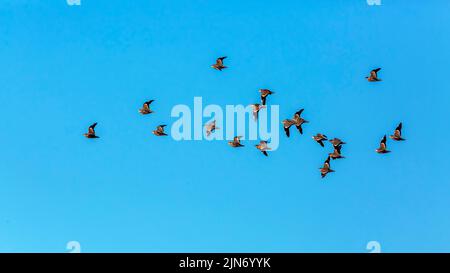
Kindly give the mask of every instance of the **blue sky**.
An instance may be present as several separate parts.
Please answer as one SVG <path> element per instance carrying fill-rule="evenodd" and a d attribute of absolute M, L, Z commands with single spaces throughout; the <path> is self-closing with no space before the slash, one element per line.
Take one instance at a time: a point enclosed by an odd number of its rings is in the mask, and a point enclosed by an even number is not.
<path fill-rule="evenodd" d="M 82 0 L 81 6 L 68 6 L 65 0 L 5 0 L 0 5 L 0 144 L 0 252 L 64 252 L 67 241 L 78 240 L 84 252 L 364 252 L 368 241 L 379 241 L 384 252 L 450 252 L 450 180 L 447 172 L 449 147 L 445 142 L 450 129 L 444 118 L 449 116 L 450 22 L 448 18 L 449 0 L 419 1 L 382 0 L 382 6 L 368 6 L 365 0 L 287 1 L 150 1 Z M 233 150 L 223 141 L 175 141 L 170 138 L 157 138 L 150 133 L 157 124 L 171 124 L 170 110 L 177 104 L 192 105 L 194 96 L 202 96 L 204 104 L 249 104 L 258 101 L 258 88 L 268 88 L 278 92 L 267 101 L 280 106 L 280 118 L 288 118 L 300 108 L 305 108 L 304 117 L 311 122 L 304 126 L 305 135 L 293 134 L 290 139 L 281 136 L 279 149 L 265 158 L 247 141 L 245 149 Z M 342 150 L 347 159 L 331 162 L 335 172 L 322 180 L 318 171 L 331 147 L 322 148 L 310 138 L 317 132 L 344 139 L 348 143 Z M 392 154 L 378 155 L 374 151 L 383 135 L 391 133 L 402 120 L 406 142 L 387 144 Z M 136 110 L 148 99 L 155 99 L 153 116 L 140 116 Z M 229 69 L 221 73 L 209 67 L 220 55 L 226 55 Z M 370 84 L 364 78 L 374 67 L 383 67 L 379 75 L 384 82 Z M 88 141 L 82 135 L 93 121 L 97 123 L 98 140 Z"/>

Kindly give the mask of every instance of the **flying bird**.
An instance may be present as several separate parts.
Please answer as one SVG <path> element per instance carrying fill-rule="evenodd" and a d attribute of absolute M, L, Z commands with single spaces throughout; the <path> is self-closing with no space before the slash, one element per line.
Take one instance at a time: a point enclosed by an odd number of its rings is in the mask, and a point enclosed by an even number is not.
<path fill-rule="evenodd" d="M 251 105 L 253 109 L 253 116 L 255 121 L 257 121 L 259 113 L 260 110 L 266 108 L 266 107 L 267 106 L 256 103 Z"/>
<path fill-rule="evenodd" d="M 335 171 L 331 169 L 330 164 L 330 157 L 327 157 L 326 161 L 324 163 L 322 168 L 319 168 L 321 173 L 321 177 L 324 178 L 327 174 L 331 172 L 335 172 Z"/>
<path fill-rule="evenodd" d="M 312 136 L 313 139 L 323 147 L 324 147 L 324 145 L 323 141 L 326 140 L 324 141 L 328 140 L 326 135 L 320 134 L 322 133 L 318 133 L 314 136 Z"/>
<path fill-rule="evenodd" d="M 157 126 L 156 130 L 154 130 L 152 131 L 154 135 L 159 136 L 167 136 L 167 135 L 164 131 L 164 127 L 165 129 L 166 125 L 160 125 L 158 126 Z"/>
<path fill-rule="evenodd" d="M 266 141 L 260 141 L 260 144 L 255 145 L 255 147 L 259 150 L 266 156 L 268 156 L 268 155 L 267 151 L 272 149 L 267 146 L 268 142 Z"/>
<path fill-rule="evenodd" d="M 378 71 L 380 71 L 381 68 L 378 68 L 374 69 L 370 72 L 370 76 L 365 78 L 370 82 L 374 82 L 381 81 L 381 79 L 379 79 L 377 75 Z"/>
<path fill-rule="evenodd" d="M 304 110 L 305 109 L 302 109 L 298 111 L 294 114 L 294 116 L 293 120 L 295 121 L 295 125 L 298 130 L 299 130 L 300 134 L 304 134 L 303 133 L 302 125 L 305 123 L 309 123 L 310 122 L 306 120 L 302 118 L 301 119 L 301 115 Z"/>
<path fill-rule="evenodd" d="M 275 93 L 275 92 L 272 91 L 268 89 L 260 89 L 259 91 L 261 94 L 261 103 L 262 105 L 266 105 L 266 99 L 268 95 L 271 95 Z"/>
<path fill-rule="evenodd" d="M 214 120 L 210 123 L 205 125 L 206 131 L 206 135 L 209 136 L 210 136 L 211 133 L 215 132 L 216 129 L 221 129 L 217 127 L 216 126 L 216 120 Z"/>
<path fill-rule="evenodd" d="M 376 152 L 382 154 L 391 152 L 387 150 L 386 141 L 386 136 L 385 134 L 382 140 L 381 139 L 380 145 L 378 149 L 376 149 Z"/>
<path fill-rule="evenodd" d="M 82 134 L 87 138 L 100 138 L 96 135 L 95 130 L 95 128 L 97 124 L 96 121 L 95 123 L 90 126 L 89 125 L 88 133 Z"/>
<path fill-rule="evenodd" d="M 240 138 L 241 140 L 242 136 L 235 136 L 233 140 L 233 141 L 228 142 L 228 143 L 230 146 L 235 148 L 239 147 L 243 147 L 245 146 L 240 143 Z"/>
<path fill-rule="evenodd" d="M 396 141 L 403 141 L 406 139 L 402 138 L 401 134 L 402 126 L 402 122 L 400 122 L 398 126 L 396 128 L 394 132 L 394 135 L 390 135 L 390 138 Z"/>
<path fill-rule="evenodd" d="M 152 100 L 148 101 L 144 103 L 142 108 L 139 109 L 139 112 L 143 115 L 149 114 L 155 112 L 150 109 L 150 104 L 155 100 Z"/>
<path fill-rule="evenodd" d="M 344 142 L 338 138 L 334 138 L 330 140 L 329 139 L 330 144 L 331 142 L 334 147 L 339 146 L 347 143 L 345 142 Z"/>
<path fill-rule="evenodd" d="M 334 147 L 334 152 L 329 154 L 329 157 L 334 160 L 337 159 L 345 158 L 345 157 L 341 155 L 341 147 L 343 146 L 339 145 Z"/>
<path fill-rule="evenodd" d="M 226 68 L 227 68 L 227 67 L 223 65 L 223 61 L 228 57 L 225 56 L 223 57 L 221 57 L 217 58 L 216 63 L 211 66 L 213 68 L 217 70 L 221 71 Z"/>
<path fill-rule="evenodd" d="M 282 121 L 283 127 L 287 137 L 290 137 L 290 127 L 296 123 L 294 120 L 288 119 L 286 119 Z"/>

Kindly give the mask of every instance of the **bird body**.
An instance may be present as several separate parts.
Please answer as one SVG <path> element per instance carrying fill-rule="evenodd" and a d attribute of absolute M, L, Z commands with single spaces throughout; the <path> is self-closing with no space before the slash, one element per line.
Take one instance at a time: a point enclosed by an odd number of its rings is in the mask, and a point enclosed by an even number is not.
<path fill-rule="evenodd" d="M 257 121 L 259 115 L 259 111 L 262 109 L 266 108 L 266 106 L 265 105 L 261 105 L 261 104 L 256 103 L 251 105 L 253 110 L 252 109 L 253 116 L 255 121 Z"/>
<path fill-rule="evenodd" d="M 323 147 L 324 147 L 324 145 L 323 141 L 324 141 L 328 140 L 326 135 L 320 134 L 322 133 L 317 133 L 316 135 L 312 137 L 313 139 Z"/>
<path fill-rule="evenodd" d="M 87 138 L 100 138 L 96 135 L 95 130 L 95 126 L 97 125 L 96 121 L 95 123 L 91 125 L 88 129 L 88 133 L 82 134 Z"/>
<path fill-rule="evenodd" d="M 304 123 L 308 123 L 310 122 L 306 120 L 302 118 L 301 119 L 301 115 L 304 110 L 305 109 L 302 109 L 298 111 L 294 114 L 294 116 L 293 120 L 295 121 L 295 125 L 298 130 L 301 133 L 299 134 L 303 134 L 302 124 L 303 125 Z"/>
<path fill-rule="evenodd" d="M 324 163 L 322 168 L 319 168 L 321 173 L 321 177 L 324 178 L 327 174 L 331 172 L 335 172 L 335 171 L 331 169 L 330 164 L 330 157 L 328 157 Z"/>
<path fill-rule="evenodd" d="M 241 140 L 242 136 L 235 136 L 233 140 L 233 141 L 228 142 L 229 145 L 234 148 L 240 147 L 244 147 L 245 146 L 240 143 L 240 138 Z"/>
<path fill-rule="evenodd" d="M 262 105 L 266 105 L 266 100 L 268 95 L 271 95 L 275 93 L 275 92 L 272 91 L 268 89 L 260 89 L 259 91 L 261 94 L 261 103 Z"/>
<path fill-rule="evenodd" d="M 394 135 L 390 135 L 390 138 L 394 140 L 395 141 L 403 141 L 406 139 L 402 138 L 401 134 L 403 133 L 401 133 L 402 127 L 402 122 L 400 122 L 398 126 L 396 128 L 394 132 Z"/>
<path fill-rule="evenodd" d="M 386 141 L 386 136 L 385 134 L 380 143 L 380 144 L 379 148 L 375 150 L 377 151 L 375 152 L 382 154 L 388 153 L 391 151 L 387 150 Z"/>
<path fill-rule="evenodd" d="M 260 144 L 255 145 L 255 147 L 259 150 L 266 156 L 268 156 L 268 155 L 267 151 L 272 149 L 267 146 L 268 142 L 266 141 L 260 141 Z"/>
<path fill-rule="evenodd" d="M 331 144 L 335 147 L 341 145 L 346 144 L 346 142 L 344 142 L 338 138 L 334 138 L 328 141 L 331 143 L 333 143 Z"/>
<path fill-rule="evenodd" d="M 345 158 L 345 157 L 341 155 L 341 147 L 343 146 L 339 145 L 334 147 L 334 152 L 329 154 L 330 158 L 334 160 L 337 159 Z"/>
<path fill-rule="evenodd" d="M 167 136 L 167 135 L 164 131 L 164 127 L 166 127 L 166 125 L 161 125 L 157 126 L 157 129 L 152 131 L 153 134 L 157 136 Z"/>
<path fill-rule="evenodd" d="M 151 114 L 149 113 L 153 113 L 155 112 L 150 109 L 150 104 L 155 100 L 151 100 L 149 101 L 148 101 L 144 103 L 142 108 L 139 109 L 139 111 L 142 115 Z"/>
<path fill-rule="evenodd" d="M 378 68 L 374 69 L 370 72 L 370 76 L 365 78 L 370 82 L 374 82 L 381 81 L 381 79 L 379 79 L 377 75 L 378 71 L 380 71 L 381 68 Z"/>
<path fill-rule="evenodd" d="M 290 138 L 290 127 L 295 124 L 297 123 L 293 120 L 289 119 L 286 119 L 282 121 L 283 127 L 285 132 L 288 138 L 289 136 Z"/>
<path fill-rule="evenodd" d="M 221 57 L 217 58 L 216 63 L 210 66 L 213 68 L 217 70 L 222 71 L 222 70 L 227 68 L 227 67 L 223 65 L 223 61 L 228 57 L 224 56 L 225 57 Z"/>
<path fill-rule="evenodd" d="M 209 136 L 211 135 L 211 133 L 215 132 L 216 129 L 221 129 L 217 127 L 216 126 L 216 120 L 215 120 L 210 123 L 205 125 L 206 131 L 206 135 Z"/>

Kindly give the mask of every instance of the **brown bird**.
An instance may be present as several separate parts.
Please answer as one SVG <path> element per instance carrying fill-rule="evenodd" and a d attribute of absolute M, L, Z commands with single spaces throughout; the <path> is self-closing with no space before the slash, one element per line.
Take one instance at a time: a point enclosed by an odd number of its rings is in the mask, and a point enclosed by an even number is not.
<path fill-rule="evenodd" d="M 164 127 L 166 127 L 166 125 L 161 125 L 157 126 L 156 130 L 153 130 L 152 133 L 157 136 L 167 136 L 167 135 L 164 131 Z"/>
<path fill-rule="evenodd" d="M 304 109 L 300 109 L 302 110 L 297 111 L 294 116 L 293 120 L 295 121 L 296 128 L 299 130 L 300 134 L 303 134 L 302 124 L 307 123 L 309 123 L 310 122 L 300 117 Z"/>
<path fill-rule="evenodd" d="M 268 95 L 271 95 L 275 93 L 268 89 L 260 89 L 259 91 L 261 94 L 261 103 L 262 105 L 266 105 L 266 99 Z"/>
<path fill-rule="evenodd" d="M 210 136 L 211 133 L 215 132 L 216 129 L 221 129 L 217 127 L 216 126 L 216 120 L 214 120 L 210 123 L 205 125 L 206 131 L 206 135 L 209 136 Z"/>
<path fill-rule="evenodd" d="M 381 139 L 380 145 L 378 149 L 376 149 L 376 152 L 382 154 L 391 152 L 387 150 L 386 141 L 386 136 L 385 134 L 382 140 Z"/>
<path fill-rule="evenodd" d="M 319 168 L 321 173 L 321 177 L 324 178 L 327 174 L 331 172 L 336 172 L 330 168 L 330 157 L 328 157 L 324 163 L 322 168 Z"/>
<path fill-rule="evenodd" d="M 253 109 L 253 116 L 255 121 L 257 121 L 259 113 L 260 110 L 266 108 L 266 106 L 265 105 L 261 105 L 257 103 L 251 105 Z"/>
<path fill-rule="evenodd" d="M 329 154 L 329 155 L 333 160 L 338 159 L 345 158 L 345 157 L 341 155 L 341 147 L 343 146 L 339 145 L 334 147 L 334 152 Z"/>
<path fill-rule="evenodd" d="M 228 143 L 230 146 L 235 148 L 239 147 L 243 147 L 245 146 L 240 143 L 240 138 L 241 140 L 242 136 L 235 136 L 233 140 L 233 141 L 228 142 Z"/>
<path fill-rule="evenodd" d="M 381 68 L 378 68 L 374 69 L 370 72 L 370 76 L 365 78 L 370 82 L 374 82 L 381 81 L 381 79 L 379 79 L 377 75 L 378 71 L 380 71 Z"/>
<path fill-rule="evenodd" d="M 344 142 L 338 138 L 334 138 L 328 141 L 331 143 L 333 143 L 331 144 L 335 147 L 341 145 L 346 144 L 346 142 Z"/>
<path fill-rule="evenodd" d="M 282 121 L 283 127 L 287 137 L 290 137 L 290 127 L 296 123 L 294 120 L 288 119 L 286 119 Z"/>
<path fill-rule="evenodd" d="M 316 135 L 312 137 L 313 139 L 323 147 L 324 147 L 324 145 L 323 141 L 324 141 L 328 140 L 326 135 L 325 135 L 318 133 Z"/>
<path fill-rule="evenodd" d="M 227 68 L 227 67 L 223 65 L 223 61 L 228 57 L 225 56 L 223 57 L 217 58 L 216 63 L 211 66 L 213 68 L 217 70 L 222 71 L 223 69 Z"/>
<path fill-rule="evenodd" d="M 404 141 L 405 139 L 401 137 L 402 123 L 401 121 L 398 126 L 396 128 L 394 132 L 394 135 L 390 135 L 390 138 L 396 141 Z"/>
<path fill-rule="evenodd" d="M 260 141 L 260 144 L 254 146 L 259 150 L 266 156 L 268 156 L 268 155 L 267 151 L 272 149 L 267 146 L 268 142 L 266 141 Z"/>
<path fill-rule="evenodd" d="M 95 128 L 97 124 L 96 121 L 95 123 L 90 126 L 89 125 L 88 133 L 82 134 L 87 138 L 99 138 L 95 133 Z"/>
<path fill-rule="evenodd" d="M 155 112 L 150 109 L 150 104 L 155 100 L 151 100 L 149 101 L 148 101 L 144 103 L 142 108 L 138 110 L 140 111 L 139 112 L 143 115 L 150 114 L 150 113 L 154 113 Z"/>

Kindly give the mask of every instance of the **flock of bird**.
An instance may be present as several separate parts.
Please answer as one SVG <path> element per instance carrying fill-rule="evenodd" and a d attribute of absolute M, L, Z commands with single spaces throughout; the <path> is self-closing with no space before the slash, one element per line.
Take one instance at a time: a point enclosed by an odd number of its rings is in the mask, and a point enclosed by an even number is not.
<path fill-rule="evenodd" d="M 320 169 L 321 177 L 324 178 L 328 173 L 335 172 L 331 167 L 330 163 L 330 159 L 334 160 L 346 158 L 341 153 L 342 146 L 347 143 L 338 138 L 334 138 L 329 140 L 327 136 L 319 132 L 311 138 L 323 147 L 325 147 L 324 141 L 329 141 L 335 150 L 329 154 L 323 165 Z M 286 119 L 282 121 L 283 128 L 285 133 L 288 138 L 290 137 L 290 129 L 294 124 L 300 134 L 303 134 L 303 130 L 302 125 L 310 122 L 300 117 L 305 109 L 301 109 L 294 113 L 293 119 Z M 260 110 L 266 108 L 267 97 L 276 93 L 268 89 L 259 89 L 260 95 L 261 103 L 251 104 L 254 121 L 258 121 L 258 115 Z M 402 141 L 406 140 L 402 136 L 402 125 L 401 121 L 396 128 L 393 135 L 390 135 L 390 139 L 397 141 Z M 271 149 L 268 145 L 269 141 L 261 140 L 261 142 L 254 146 L 266 156 Z M 375 151 L 380 154 L 390 153 L 386 144 L 387 138 L 385 134 L 378 147 Z M 217 58 L 216 63 L 210 66 L 220 72 L 228 67 L 223 64 L 227 56 Z M 154 100 L 145 101 L 139 112 L 143 115 L 147 115 L 155 112 L 150 109 L 150 106 Z M 376 68 L 371 71 L 369 76 L 366 77 L 367 81 L 372 82 L 377 82 L 382 80 L 377 76 L 381 68 Z M 213 121 L 205 125 L 206 136 L 209 136 L 220 128 L 216 127 L 216 122 L 214 119 Z M 100 137 L 96 135 L 95 128 L 98 123 L 93 123 L 88 129 L 88 132 L 84 134 L 85 137 L 91 139 Z M 235 136 L 232 141 L 227 142 L 233 148 L 245 147 L 240 141 L 243 136 Z M 157 136 L 168 136 L 164 131 L 165 125 L 159 125 L 151 132 Z"/>

